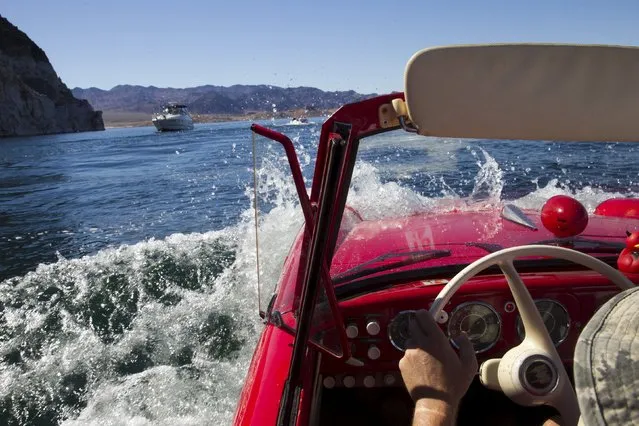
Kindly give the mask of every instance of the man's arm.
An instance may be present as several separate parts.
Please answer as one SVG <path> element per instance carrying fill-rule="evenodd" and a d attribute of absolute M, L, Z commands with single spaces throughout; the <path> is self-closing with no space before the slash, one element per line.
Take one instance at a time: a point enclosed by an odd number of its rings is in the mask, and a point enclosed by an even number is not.
<path fill-rule="evenodd" d="M 447 403 L 437 400 L 433 400 L 421 399 L 416 402 L 413 420 L 413 426 L 454 426 L 457 415 L 457 407 Z"/>
<path fill-rule="evenodd" d="M 417 312 L 415 320 L 411 321 L 410 328 L 411 336 L 407 343 L 407 349 L 404 356 L 400 361 L 399 366 L 403 379 L 408 391 L 415 403 L 414 426 L 446 426 L 455 424 L 458 405 L 473 380 L 478 368 L 473 346 L 465 335 L 456 342 L 460 348 L 458 357 L 444 334 L 431 316 L 429 312 L 422 310 Z"/>

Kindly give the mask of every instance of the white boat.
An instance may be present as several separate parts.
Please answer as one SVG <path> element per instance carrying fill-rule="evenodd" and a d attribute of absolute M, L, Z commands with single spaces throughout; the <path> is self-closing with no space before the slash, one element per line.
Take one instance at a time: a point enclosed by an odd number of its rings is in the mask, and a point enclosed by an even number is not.
<path fill-rule="evenodd" d="M 307 118 L 303 117 L 298 117 L 300 118 L 294 117 L 288 123 L 288 125 L 302 125 L 309 124 L 309 122 Z"/>
<path fill-rule="evenodd" d="M 152 119 L 154 126 L 160 131 L 169 131 L 188 130 L 193 129 L 193 120 L 187 109 L 186 105 L 174 103 L 170 103 L 162 107 L 162 112 L 155 114 Z"/>

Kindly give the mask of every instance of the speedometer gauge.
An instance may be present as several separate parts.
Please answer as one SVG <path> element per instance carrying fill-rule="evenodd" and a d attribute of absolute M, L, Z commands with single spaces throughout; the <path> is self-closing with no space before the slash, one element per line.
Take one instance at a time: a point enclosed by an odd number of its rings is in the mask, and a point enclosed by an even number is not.
<path fill-rule="evenodd" d="M 534 301 L 548 332 L 555 346 L 557 346 L 564 341 L 568 334 L 570 321 L 568 313 L 564 306 L 558 302 L 550 299 L 542 299 Z M 516 325 L 518 336 L 522 341 L 525 336 L 525 332 L 522 321 L 520 316 L 518 316 Z"/>
<path fill-rule="evenodd" d="M 491 348 L 499 340 L 501 329 L 501 325 L 499 316 L 493 307 L 488 304 L 481 302 L 469 302 L 460 305 L 452 312 L 448 326 L 448 333 L 452 343 L 456 347 L 455 339 L 465 332 L 473 345 L 476 353 L 481 353 Z"/>
<path fill-rule="evenodd" d="M 416 312 L 411 310 L 401 312 L 391 320 L 388 329 L 388 333 L 390 341 L 394 347 L 401 351 L 406 351 L 406 342 L 410 336 L 410 332 L 409 328 L 411 319 L 414 319 Z"/>

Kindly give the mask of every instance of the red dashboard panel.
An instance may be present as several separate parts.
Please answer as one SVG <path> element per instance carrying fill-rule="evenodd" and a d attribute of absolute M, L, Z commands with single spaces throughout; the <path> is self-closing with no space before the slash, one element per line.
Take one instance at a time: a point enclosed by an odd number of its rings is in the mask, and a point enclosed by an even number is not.
<path fill-rule="evenodd" d="M 442 288 L 441 280 L 433 281 L 418 281 L 340 302 L 346 325 L 353 356 L 363 364 L 358 366 L 346 364 L 342 361 L 324 357 L 321 368 L 322 375 L 328 379 L 328 387 L 344 385 L 345 378 L 348 386 L 372 386 L 401 384 L 398 373 L 398 362 L 404 353 L 391 344 L 388 327 L 397 314 L 406 310 L 427 309 Z M 551 299 L 561 304 L 567 311 L 569 318 L 567 335 L 557 348 L 562 359 L 569 365 L 572 361 L 575 343 L 580 332 L 598 307 L 619 291 L 616 286 L 596 273 L 584 272 L 566 272 L 528 275 L 521 275 L 534 300 Z M 463 285 L 445 308 L 448 318 L 440 324 L 446 333 L 450 316 L 457 306 L 470 302 L 480 302 L 490 305 L 497 313 L 501 326 L 499 336 L 492 347 L 477 355 L 479 362 L 486 359 L 501 357 L 507 350 L 521 342 L 516 329 L 518 313 L 503 275 L 476 278 Z"/>

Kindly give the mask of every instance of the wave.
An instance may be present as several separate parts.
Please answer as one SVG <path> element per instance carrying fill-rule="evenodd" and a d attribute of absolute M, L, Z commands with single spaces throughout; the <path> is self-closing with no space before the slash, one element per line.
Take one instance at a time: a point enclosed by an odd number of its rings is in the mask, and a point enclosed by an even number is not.
<path fill-rule="evenodd" d="M 102 425 L 111 424 L 159 425 L 180 424 L 230 424 L 252 353 L 263 325 L 258 315 L 255 239 L 252 222 L 253 210 L 247 207 L 233 227 L 207 233 L 175 234 L 161 240 L 151 240 L 109 249 L 77 259 L 60 258 L 23 276 L 0 282 L 0 410 L 9 423 L 28 424 Z M 477 170 L 467 192 L 448 184 L 445 178 L 433 175 L 423 185 L 429 192 L 385 179 L 378 165 L 360 160 L 355 167 L 348 203 L 368 220 L 461 206 L 471 209 L 508 201 L 525 208 L 535 208 L 552 195 L 569 194 L 583 202 L 590 212 L 602 200 L 615 196 L 637 196 L 633 193 L 610 192 L 588 185 L 577 188 L 555 177 L 541 187 L 536 179 L 530 179 L 536 190 L 510 200 L 504 199 L 505 177 L 499 163 L 484 150 L 475 155 Z M 261 258 L 261 280 L 271 285 L 277 281 L 283 260 L 302 222 L 294 190 L 275 164 L 260 170 L 268 183 L 263 189 L 270 203 L 259 221 L 260 249 L 269 255 Z M 302 150 L 303 167 L 310 165 L 308 150 Z"/>

